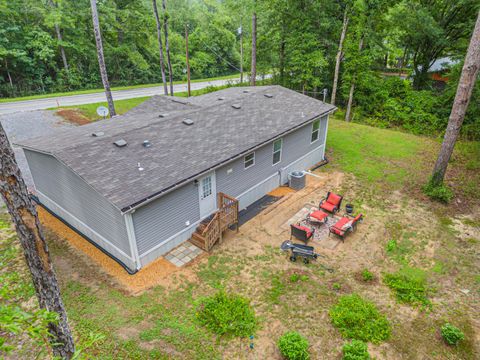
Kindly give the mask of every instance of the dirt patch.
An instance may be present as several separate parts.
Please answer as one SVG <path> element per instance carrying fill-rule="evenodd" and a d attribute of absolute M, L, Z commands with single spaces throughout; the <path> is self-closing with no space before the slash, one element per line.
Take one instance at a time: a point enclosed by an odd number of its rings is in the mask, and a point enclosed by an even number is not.
<path fill-rule="evenodd" d="M 177 276 L 181 273 L 182 277 L 191 280 L 195 279 L 194 273 L 188 269 L 181 269 L 161 257 L 149 264 L 133 275 L 128 274 L 125 269 L 112 259 L 94 246 L 81 236 L 45 210 L 39 206 L 38 211 L 40 220 L 43 225 L 51 230 L 58 236 L 60 241 L 66 240 L 70 248 L 87 263 L 90 265 L 96 265 L 90 270 L 106 274 L 121 286 L 121 288 L 131 294 L 138 295 L 146 290 L 159 285 L 169 288 L 178 286 Z M 62 271 L 72 272 L 71 267 L 65 266 Z M 76 274 L 70 274 L 74 278 Z"/>
<path fill-rule="evenodd" d="M 82 125 L 89 124 L 90 120 L 78 111 L 74 109 L 60 109 L 55 113 L 65 119 L 67 121 L 74 124 L 78 125 Z"/>

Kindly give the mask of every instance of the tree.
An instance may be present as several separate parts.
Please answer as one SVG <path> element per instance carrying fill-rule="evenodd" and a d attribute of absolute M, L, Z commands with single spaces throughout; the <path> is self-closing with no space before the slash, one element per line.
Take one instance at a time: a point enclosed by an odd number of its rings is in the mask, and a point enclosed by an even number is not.
<path fill-rule="evenodd" d="M 116 116 L 114 104 L 110 88 L 104 57 L 102 39 L 101 35 L 97 9 L 96 0 L 90 0 L 91 4 L 92 18 L 97 50 L 97 54 L 100 72 L 106 96 L 110 114 L 111 117 Z"/>
<path fill-rule="evenodd" d="M 256 60 L 257 44 L 257 20 L 256 13 L 255 9 L 254 9 L 252 17 L 252 47 L 251 68 L 251 86 L 255 86 L 256 84 Z"/>
<path fill-rule="evenodd" d="M 343 56 L 343 45 L 345 37 L 347 30 L 349 20 L 348 13 L 348 6 L 346 6 L 344 12 L 342 28 L 336 58 L 333 83 L 332 90 L 331 104 L 335 106 L 338 79 L 339 75 L 340 67 L 341 60 Z"/>
<path fill-rule="evenodd" d="M 480 69 L 480 11 L 477 16 L 477 20 L 470 42 L 465 59 L 456 94 L 449 119 L 447 128 L 438 158 L 435 164 L 432 176 L 432 181 L 433 185 L 437 186 L 442 184 L 445 176 L 446 170 L 462 125 L 468 106 L 475 83 L 477 77 Z"/>
<path fill-rule="evenodd" d="M 414 88 L 419 89 L 425 88 L 428 81 L 428 71 L 435 61 L 446 54 L 454 52 L 463 46 L 462 40 L 467 40 L 472 27 L 475 21 L 475 17 L 480 5 L 479 0 L 404 0 L 393 9 L 392 24 L 399 29 L 401 42 L 408 48 L 412 55 L 414 78 Z"/>
<path fill-rule="evenodd" d="M 168 91 L 165 72 L 165 66 L 164 61 L 163 48 L 161 32 L 161 26 L 160 19 L 158 14 L 158 10 L 156 0 L 152 0 L 153 9 L 155 17 L 157 30 L 157 34 L 159 47 L 159 53 L 162 81 L 164 89 L 164 94 L 168 96 Z"/>
<path fill-rule="evenodd" d="M 58 314 L 58 321 L 49 323 L 50 340 L 54 355 L 66 359 L 70 359 L 75 351 L 72 335 L 68 323 L 67 315 L 61 298 L 58 284 L 44 236 L 41 230 L 36 210 L 28 194 L 27 188 L 19 170 L 15 157 L 4 130 L 0 123 L 0 192 L 10 214 L 18 235 L 32 279 L 39 303 L 40 308 Z"/>
<path fill-rule="evenodd" d="M 165 42 L 167 58 L 167 62 L 169 71 L 170 93 L 171 97 L 172 96 L 174 95 L 173 90 L 173 74 L 171 62 L 170 51 L 168 32 L 168 26 L 169 16 L 167 12 L 166 4 L 166 0 L 162 0 L 163 14 L 163 21 L 165 37 Z"/>
<path fill-rule="evenodd" d="M 57 18 L 54 22 L 54 26 L 57 37 L 58 43 L 58 45 L 63 63 L 65 69 L 68 73 L 69 69 L 68 64 L 64 47 L 62 46 L 63 40 L 62 35 L 59 24 Z M 54 0 L 49 0 L 49 4 L 52 9 L 55 10 L 57 9 L 57 5 L 52 1 Z"/>

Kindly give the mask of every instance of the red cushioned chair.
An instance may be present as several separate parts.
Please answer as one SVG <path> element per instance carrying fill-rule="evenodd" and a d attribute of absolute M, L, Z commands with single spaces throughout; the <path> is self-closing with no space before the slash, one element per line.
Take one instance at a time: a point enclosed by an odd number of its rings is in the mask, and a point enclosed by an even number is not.
<path fill-rule="evenodd" d="M 303 226 L 299 224 L 292 224 L 290 225 L 291 229 L 291 233 L 290 240 L 292 240 L 292 236 L 293 237 L 306 243 L 311 239 L 314 234 L 315 230 L 314 228 L 309 228 L 305 226 Z"/>
<path fill-rule="evenodd" d="M 360 214 L 353 218 L 348 216 L 344 216 L 333 225 L 329 228 L 329 236 L 331 232 L 332 233 L 339 236 L 343 241 L 345 237 L 349 232 L 352 232 L 356 230 L 356 226 L 359 221 L 362 221 L 364 215 Z"/>
<path fill-rule="evenodd" d="M 326 197 L 321 200 L 319 205 L 319 209 L 325 210 L 329 212 L 334 214 L 340 210 L 341 203 L 343 199 L 343 196 L 335 194 L 331 192 L 328 192 Z"/>

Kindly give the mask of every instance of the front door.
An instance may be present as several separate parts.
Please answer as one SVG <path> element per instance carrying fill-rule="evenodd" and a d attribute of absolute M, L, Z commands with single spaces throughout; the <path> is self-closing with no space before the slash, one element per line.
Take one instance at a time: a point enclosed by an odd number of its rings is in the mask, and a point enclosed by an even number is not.
<path fill-rule="evenodd" d="M 204 176 L 199 179 L 199 191 L 200 213 L 200 217 L 203 218 L 209 215 L 216 210 L 216 191 L 215 172 L 211 172 Z"/>

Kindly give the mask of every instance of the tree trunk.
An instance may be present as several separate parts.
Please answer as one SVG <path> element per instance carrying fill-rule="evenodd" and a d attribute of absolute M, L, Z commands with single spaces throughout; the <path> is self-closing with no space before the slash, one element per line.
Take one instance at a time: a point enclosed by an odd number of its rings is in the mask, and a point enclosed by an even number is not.
<path fill-rule="evenodd" d="M 351 112 L 353 100 L 354 91 L 355 87 L 355 81 L 352 81 L 349 93 L 349 96 L 346 111 L 345 115 L 345 119 L 348 123 L 351 119 Z"/>
<path fill-rule="evenodd" d="M 240 25 L 240 84 L 244 83 L 243 82 L 243 33 L 242 22 Z"/>
<path fill-rule="evenodd" d="M 343 55 L 343 45 L 347 30 L 349 19 L 347 15 L 348 11 L 348 8 L 346 8 L 344 14 L 342 29 L 341 35 L 340 37 L 339 46 L 336 57 L 336 62 L 335 66 L 334 79 L 332 90 L 332 93 L 331 104 L 335 106 L 337 88 L 339 73 L 341 60 Z"/>
<path fill-rule="evenodd" d="M 252 49 L 251 70 L 251 86 L 255 86 L 256 84 L 256 50 L 257 43 L 256 45 L 257 39 L 257 22 L 256 13 L 254 10 L 252 18 Z"/>
<path fill-rule="evenodd" d="M 163 21 L 165 37 L 165 44 L 167 57 L 167 61 L 169 73 L 170 91 L 170 95 L 172 96 L 174 95 L 173 90 L 173 74 L 172 70 L 170 52 L 169 48 L 168 29 L 168 17 L 166 5 L 166 0 L 162 0 L 163 14 Z"/>
<path fill-rule="evenodd" d="M 156 0 L 152 0 L 154 13 L 156 21 L 157 32 L 157 36 L 159 45 L 160 62 L 162 81 L 164 89 L 164 94 L 168 96 L 168 89 L 166 80 L 165 67 L 164 59 L 163 48 L 161 33 L 161 26 Z"/>
<path fill-rule="evenodd" d="M 438 185 L 442 184 L 445 176 L 446 170 L 462 125 L 468 106 L 474 86 L 480 67 L 480 12 L 479 12 L 474 30 L 472 35 L 459 81 L 447 128 L 439 155 L 433 170 L 432 179 L 433 184 Z"/>
<path fill-rule="evenodd" d="M 352 113 L 352 108 L 354 92 L 355 88 L 356 78 L 357 74 L 354 74 L 353 78 L 352 78 L 348 101 L 347 106 L 345 117 L 345 119 L 347 122 L 351 121 Z M 363 35 L 360 39 L 359 44 L 359 54 L 360 54 L 363 48 L 364 39 Z"/>
<path fill-rule="evenodd" d="M 281 41 L 280 46 L 279 63 L 279 67 L 280 85 L 285 86 L 285 52 L 286 44 L 284 31 L 285 31 L 283 26 L 282 25 Z"/>
<path fill-rule="evenodd" d="M 45 239 L 40 227 L 35 206 L 29 197 L 26 186 L 16 162 L 14 154 L 3 128 L 0 123 L 0 192 L 15 225 L 19 240 L 23 249 L 27 265 L 30 271 L 39 303 L 40 308 L 57 313 L 59 319 L 58 323 L 49 323 L 49 331 L 52 336 L 50 340 L 54 355 L 64 359 L 70 359 L 75 351 L 72 335 L 68 324 L 67 315 L 60 294 L 59 288 Z"/>
<path fill-rule="evenodd" d="M 185 40 L 186 52 L 186 56 L 187 76 L 187 92 L 189 98 L 191 95 L 190 73 L 189 57 L 188 42 L 188 25 L 186 25 L 185 28 Z"/>
<path fill-rule="evenodd" d="M 103 47 L 101 34 L 96 3 L 96 0 L 90 0 L 91 4 L 92 15 L 92 19 L 95 37 L 97 50 L 97 54 L 100 72 L 104 88 L 110 114 L 111 118 L 116 115 L 108 78 L 103 51 Z"/>
<path fill-rule="evenodd" d="M 8 67 L 7 59 L 5 57 L 4 64 L 5 62 L 5 66 L 7 73 L 7 74 L 11 88 L 13 89 L 14 88 L 13 83 L 13 81 L 9 70 Z"/>
<path fill-rule="evenodd" d="M 61 44 L 63 40 L 60 28 L 58 23 L 55 23 L 54 26 L 56 34 L 59 44 L 59 48 L 63 63 L 65 69 L 68 73 L 69 69 L 68 64 L 64 48 Z M 53 0 L 49 0 L 49 4 L 52 8 L 56 8 L 57 7 Z"/>

